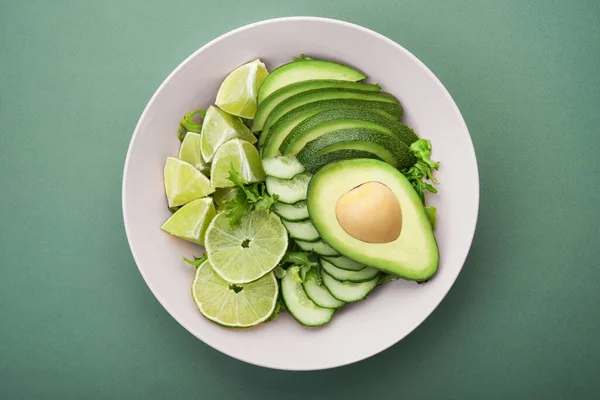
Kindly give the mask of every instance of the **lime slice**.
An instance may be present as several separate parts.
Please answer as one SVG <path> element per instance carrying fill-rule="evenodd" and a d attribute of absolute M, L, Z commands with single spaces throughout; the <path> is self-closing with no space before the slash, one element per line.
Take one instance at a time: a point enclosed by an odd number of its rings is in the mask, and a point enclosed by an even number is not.
<path fill-rule="evenodd" d="M 230 187 L 235 185 L 228 179 L 231 165 L 241 176 L 247 183 L 259 182 L 265 180 L 265 173 L 257 150 L 253 145 L 246 141 L 239 139 L 233 139 L 221 146 L 214 157 L 211 168 L 211 180 L 213 187 L 217 188 Z"/>
<path fill-rule="evenodd" d="M 230 73 L 225 79 L 221 85 L 216 98 L 216 105 L 223 110 L 231 114 L 235 115 L 248 119 L 253 119 L 257 110 L 257 103 L 258 91 L 268 73 L 266 66 L 258 59 L 239 67 Z"/>
<path fill-rule="evenodd" d="M 236 188 L 231 187 L 226 188 L 217 188 L 214 193 L 212 197 L 217 211 L 221 211 L 226 201 L 231 200 L 236 197 L 237 192 Z"/>
<path fill-rule="evenodd" d="M 241 328 L 245 328 L 257 325 L 267 320 L 273 312 L 276 306 L 279 289 L 275 275 L 271 272 L 258 280 L 244 285 L 233 285 L 222 279 L 213 269 L 210 262 L 206 261 L 198 267 L 192 286 L 192 293 L 194 300 L 200 311 L 206 318 L 223 326 Z"/>
<path fill-rule="evenodd" d="M 202 198 L 191 202 L 185 205 L 175 213 L 162 225 L 161 229 L 170 234 L 193 243 L 204 245 L 205 232 L 210 223 L 215 216 L 216 212 L 211 198 Z"/>
<path fill-rule="evenodd" d="M 207 162 L 211 161 L 219 147 L 231 139 L 238 138 L 245 140 L 251 143 L 256 143 L 257 139 L 250 131 L 248 127 L 238 118 L 231 115 L 215 107 L 210 106 L 207 111 L 204 120 L 202 130 L 201 150 L 203 159 Z"/>
<path fill-rule="evenodd" d="M 218 213 L 207 229 L 205 241 L 205 245 L 209 261 L 217 273 L 228 282 L 238 284 L 255 281 L 271 271 L 276 267 L 286 251 L 288 244 L 288 237 L 285 228 L 277 215 L 261 210 L 256 210 L 242 218 L 240 225 L 236 227 L 231 227 L 229 220 L 223 213 Z"/>
<path fill-rule="evenodd" d="M 183 141 L 180 147 L 179 154 L 180 159 L 191 164 L 204 174 L 208 174 L 210 171 L 210 165 L 205 162 L 202 156 L 201 151 L 201 135 L 197 133 L 191 132 L 187 132 Z"/>
<path fill-rule="evenodd" d="M 164 171 L 164 181 L 169 207 L 173 207 L 183 205 L 192 201 L 206 196 L 215 191 L 211 186 L 210 180 L 191 164 L 173 157 L 167 157 L 167 160 Z"/>

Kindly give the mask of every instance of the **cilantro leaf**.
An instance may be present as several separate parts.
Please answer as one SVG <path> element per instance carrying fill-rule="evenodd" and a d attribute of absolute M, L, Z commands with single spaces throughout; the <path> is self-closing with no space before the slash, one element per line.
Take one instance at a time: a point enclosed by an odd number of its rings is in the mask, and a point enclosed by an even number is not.
<path fill-rule="evenodd" d="M 237 226 L 243 217 L 247 215 L 254 210 L 264 210 L 270 212 L 273 205 L 279 198 L 277 195 L 272 196 L 268 195 L 264 182 L 259 182 L 249 185 L 235 169 L 232 163 L 230 166 L 228 179 L 235 185 L 236 194 L 233 199 L 224 202 L 225 214 L 229 220 L 231 226 Z"/>
<path fill-rule="evenodd" d="M 204 118 L 206 114 L 206 110 L 196 110 L 188 113 L 184 115 L 184 116 L 180 122 L 178 132 L 178 137 L 181 142 L 184 138 L 187 132 L 201 133 L 202 127 L 202 123 L 193 121 L 196 115 L 201 115 L 202 118 Z"/>
<path fill-rule="evenodd" d="M 272 321 L 278 318 L 279 317 L 279 313 L 284 312 L 287 310 L 287 309 L 283 300 L 280 293 L 280 295 L 276 303 L 275 308 L 272 314 L 268 319 L 267 321 Z"/>
<path fill-rule="evenodd" d="M 306 267 L 310 268 L 316 265 L 318 265 L 316 261 L 312 260 L 311 259 L 308 253 L 301 251 L 296 252 L 286 252 L 281 260 L 281 264 L 293 264 L 302 267 Z"/>
<path fill-rule="evenodd" d="M 224 208 L 224 212 L 229 221 L 231 226 L 238 226 L 242 218 L 250 213 L 252 209 L 252 205 L 246 202 L 246 196 L 244 191 L 239 189 L 240 188 L 235 188 L 236 192 L 234 198 L 223 203 Z"/>
<path fill-rule="evenodd" d="M 423 202 L 425 201 L 424 195 L 425 191 L 437 193 L 437 189 L 432 185 L 426 182 L 426 179 L 436 184 L 439 182 L 432 176 L 432 170 L 439 168 L 439 163 L 435 162 L 430 159 L 431 153 L 431 144 L 429 140 L 420 139 L 411 144 L 410 149 L 417 159 L 417 162 L 413 166 L 402 172 L 411 183 L 413 187 Z"/>
<path fill-rule="evenodd" d="M 207 254 L 204 254 L 203 256 L 199 258 L 194 255 L 194 260 L 187 259 L 186 257 L 182 257 L 183 260 L 187 263 L 197 268 L 208 259 L 208 258 Z"/>

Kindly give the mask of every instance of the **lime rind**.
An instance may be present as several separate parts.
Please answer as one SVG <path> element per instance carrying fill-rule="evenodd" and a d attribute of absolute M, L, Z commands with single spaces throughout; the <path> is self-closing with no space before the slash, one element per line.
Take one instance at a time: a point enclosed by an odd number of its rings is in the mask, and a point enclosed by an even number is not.
<path fill-rule="evenodd" d="M 232 227 L 228 218 L 224 213 L 220 213 L 213 219 L 206 232 L 205 245 L 209 261 L 217 273 L 228 282 L 236 284 L 242 284 L 254 281 L 271 272 L 278 264 L 287 250 L 288 244 L 288 233 L 277 215 L 261 210 L 255 210 L 241 219 L 239 226 Z"/>
<path fill-rule="evenodd" d="M 204 161 L 201 151 L 201 134 L 192 132 L 188 132 L 185 137 L 180 147 L 178 158 L 191 164 L 197 169 L 204 174 L 208 174 L 210 171 L 210 165 Z"/>
<path fill-rule="evenodd" d="M 234 187 L 234 183 L 228 179 L 231 165 L 247 183 L 251 183 L 264 181 L 266 177 L 257 149 L 253 145 L 246 141 L 239 139 L 233 139 L 221 146 L 215 155 L 211 167 L 211 183 L 214 188 Z"/>
<path fill-rule="evenodd" d="M 183 205 L 197 199 L 202 198 L 214 192 L 214 188 L 211 185 L 211 181 L 190 163 L 184 161 L 174 157 L 168 157 L 164 169 L 164 183 L 169 207 L 174 207 Z"/>
<path fill-rule="evenodd" d="M 252 144 L 257 142 L 256 138 L 245 124 L 237 117 L 233 116 L 214 106 L 210 106 L 207 111 L 203 124 L 202 131 L 201 146 L 200 146 L 202 157 L 205 162 L 211 162 L 217 151 L 222 145 L 231 140 L 237 138 L 242 139 Z"/>
<path fill-rule="evenodd" d="M 197 269 L 192 286 L 192 296 L 201 314 L 211 321 L 226 327 L 247 328 L 257 325 L 267 320 L 271 316 L 275 309 L 279 293 L 279 287 L 276 277 L 272 272 L 253 282 L 237 287 L 235 291 L 231 284 L 218 275 L 212 267 L 209 261 L 205 261 Z"/>
<path fill-rule="evenodd" d="M 161 227 L 162 230 L 172 235 L 196 244 L 204 245 L 205 233 L 210 223 L 216 214 L 216 211 L 211 198 L 202 198 L 191 202 L 183 206 L 168 219 Z"/>
<path fill-rule="evenodd" d="M 253 119 L 257 110 L 257 101 L 259 89 L 268 74 L 266 66 L 258 59 L 241 66 L 236 69 L 229 74 L 222 83 L 219 89 L 215 103 L 220 108 L 230 114 L 238 116 L 247 119 Z"/>

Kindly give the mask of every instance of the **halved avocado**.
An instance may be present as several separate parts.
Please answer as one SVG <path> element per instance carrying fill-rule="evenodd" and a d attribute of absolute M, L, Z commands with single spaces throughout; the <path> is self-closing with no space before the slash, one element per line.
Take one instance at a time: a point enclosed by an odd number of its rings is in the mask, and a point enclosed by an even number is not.
<path fill-rule="evenodd" d="M 306 119 L 296 126 L 289 134 L 280 146 L 280 152 L 283 154 L 297 154 L 310 141 L 315 139 L 323 134 L 335 130 L 351 128 L 364 128 L 377 130 L 385 132 L 393 133 L 408 146 L 419 139 L 416 133 L 409 127 L 388 116 L 369 109 L 331 109 L 316 114 Z"/>
<path fill-rule="evenodd" d="M 391 118 L 399 119 L 402 114 L 402 109 L 399 103 L 395 102 L 390 102 L 390 97 L 377 97 L 377 95 L 382 95 L 382 93 L 377 93 L 359 92 L 363 94 L 353 98 L 335 98 L 327 100 L 322 100 L 308 103 L 293 109 L 285 114 L 267 130 L 267 128 L 264 129 L 259 140 L 259 144 L 264 158 L 278 155 L 280 146 L 292 129 L 305 119 L 319 112 L 329 109 L 339 109 L 344 108 L 377 110 L 377 112 L 388 115 Z M 289 98 L 286 102 L 293 99 Z M 274 114 L 275 110 L 270 114 Z M 278 108 L 284 104 L 282 103 Z"/>
<path fill-rule="evenodd" d="M 410 280 L 426 280 L 437 272 L 439 261 L 439 252 L 432 228 L 427 218 L 423 204 L 408 180 L 396 169 L 381 161 L 369 159 L 356 159 L 330 163 L 318 171 L 313 177 L 309 185 L 307 203 L 311 220 L 322 238 L 334 249 L 343 255 L 357 262 L 390 272 Z"/>
<path fill-rule="evenodd" d="M 255 132 L 261 131 L 268 116 L 275 107 L 283 101 L 290 97 L 303 92 L 316 89 L 331 88 L 347 89 L 367 91 L 378 92 L 382 90 L 379 85 L 348 81 L 320 79 L 321 80 L 313 80 L 303 81 L 288 85 L 281 88 L 272 93 L 262 101 L 253 120 L 252 131 Z"/>
<path fill-rule="evenodd" d="M 304 165 L 308 163 L 310 159 L 325 153 L 328 147 L 333 151 L 341 149 L 353 149 L 370 151 L 361 143 L 365 141 L 371 142 L 382 147 L 391 157 L 390 158 L 380 155 L 377 156 L 400 170 L 410 167 L 416 163 L 417 159 L 406 144 L 391 132 L 384 132 L 371 129 L 356 128 L 352 129 L 342 129 L 326 133 L 315 139 L 307 143 L 304 147 L 297 155 L 297 159 Z M 353 142 L 360 142 L 360 145 Z"/>
<path fill-rule="evenodd" d="M 297 82 L 309 80 L 324 79 L 328 79 L 350 81 L 359 81 L 365 79 L 367 76 L 358 70 L 342 64 L 320 60 L 304 60 L 300 62 L 292 62 L 281 66 L 272 71 L 263 82 L 259 90 L 258 99 L 259 104 L 269 95 L 284 86 Z"/>
<path fill-rule="evenodd" d="M 306 170 L 312 173 L 318 171 L 326 165 L 342 160 L 365 159 L 375 159 L 387 162 L 381 158 L 384 157 L 389 159 L 392 157 L 391 154 L 385 152 L 385 149 L 378 145 L 368 142 L 352 142 L 355 147 L 362 147 L 362 149 L 356 148 L 352 149 L 344 148 L 346 149 L 332 148 L 327 149 L 324 153 L 316 156 L 310 160 L 305 165 Z"/>

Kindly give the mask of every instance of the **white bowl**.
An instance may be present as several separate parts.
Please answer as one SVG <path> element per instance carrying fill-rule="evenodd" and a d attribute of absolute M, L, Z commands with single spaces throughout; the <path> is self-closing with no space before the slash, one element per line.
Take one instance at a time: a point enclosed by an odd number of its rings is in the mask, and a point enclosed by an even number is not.
<path fill-rule="evenodd" d="M 225 34 L 202 47 L 180 64 L 167 78 L 152 97 L 139 120 L 131 141 L 125 165 L 123 183 L 123 210 L 126 232 L 135 261 L 149 288 L 168 312 L 191 333 L 212 347 L 235 358 L 261 366 L 291 370 L 315 370 L 335 367 L 359 361 L 382 351 L 405 337 L 428 317 L 449 291 L 462 267 L 472 242 L 478 213 L 479 189 L 477 165 L 473 147 L 465 122 L 447 90 L 426 66 L 401 46 L 380 34 L 354 24 L 330 19 L 307 17 L 295 17 L 269 20 L 248 25 Z M 439 193 L 428 197 L 428 204 L 439 207 L 436 233 L 441 255 L 439 271 L 431 281 L 421 285 L 404 281 L 396 281 L 379 288 L 364 301 L 346 307 L 335 315 L 331 323 L 319 328 L 303 328 L 287 314 L 272 322 L 247 330 L 226 329 L 210 322 L 201 316 L 192 300 L 190 288 L 195 269 L 182 262 L 181 256 L 202 255 L 203 249 L 162 232 L 159 227 L 169 217 L 163 185 L 163 169 L 166 157 L 176 155 L 179 144 L 176 133 L 180 119 L 188 111 L 209 106 L 214 101 L 218 87 L 228 73 L 243 63 L 259 58 L 271 69 L 303 53 L 316 58 L 339 61 L 362 70 L 400 100 L 405 110 L 403 122 L 413 127 L 420 136 L 432 140 L 433 158 L 442 164 L 436 175 L 440 182 Z"/>

